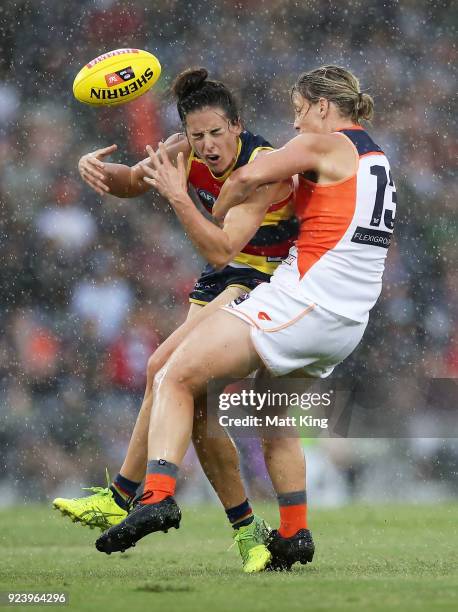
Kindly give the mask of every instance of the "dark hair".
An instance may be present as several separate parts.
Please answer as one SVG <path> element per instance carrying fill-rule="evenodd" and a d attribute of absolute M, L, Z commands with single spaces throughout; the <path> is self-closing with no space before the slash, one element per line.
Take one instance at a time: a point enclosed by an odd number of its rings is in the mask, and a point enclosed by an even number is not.
<path fill-rule="evenodd" d="M 291 95 L 297 92 L 312 103 L 318 102 L 320 98 L 325 98 L 336 105 L 343 116 L 350 117 L 357 123 L 360 119 L 371 120 L 374 112 L 374 102 L 371 96 L 361 92 L 359 81 L 355 75 L 346 69 L 337 66 L 329 65 L 301 74 L 292 89 Z"/>
<path fill-rule="evenodd" d="M 220 107 L 225 113 L 231 123 L 235 124 L 239 119 L 239 112 L 237 103 L 234 97 L 227 87 L 221 82 L 212 80 L 208 80 L 208 71 L 204 68 L 197 68 L 185 70 L 177 76 L 172 84 L 171 89 L 172 93 L 176 99 L 178 113 L 183 124 L 185 124 L 187 114 L 193 111 L 201 109 L 205 107 Z"/>

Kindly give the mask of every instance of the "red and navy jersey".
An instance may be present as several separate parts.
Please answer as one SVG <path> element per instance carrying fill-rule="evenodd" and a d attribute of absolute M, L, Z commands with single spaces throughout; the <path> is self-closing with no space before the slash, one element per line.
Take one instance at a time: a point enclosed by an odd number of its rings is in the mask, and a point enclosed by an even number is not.
<path fill-rule="evenodd" d="M 298 222 L 294 215 L 293 192 L 283 200 L 272 205 L 268 210 L 261 226 L 251 240 L 233 260 L 235 264 L 254 268 L 262 272 L 272 274 L 281 261 L 286 257 L 297 236 L 298 230 Z M 224 183 L 233 171 L 253 160 L 260 150 L 273 150 L 272 146 L 264 138 L 244 130 L 239 137 L 237 157 L 233 165 L 220 177 L 214 176 L 206 164 L 192 151 L 188 160 L 188 181 L 195 189 L 203 206 L 210 213 Z"/>

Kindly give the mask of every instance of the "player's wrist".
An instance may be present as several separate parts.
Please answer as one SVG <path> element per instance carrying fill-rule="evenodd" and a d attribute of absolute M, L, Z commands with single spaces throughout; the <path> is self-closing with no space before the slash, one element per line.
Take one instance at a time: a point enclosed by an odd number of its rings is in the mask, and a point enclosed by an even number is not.
<path fill-rule="evenodd" d="M 170 195 L 168 199 L 173 208 L 179 208 L 183 209 L 193 205 L 192 200 L 186 192 L 178 192 Z"/>

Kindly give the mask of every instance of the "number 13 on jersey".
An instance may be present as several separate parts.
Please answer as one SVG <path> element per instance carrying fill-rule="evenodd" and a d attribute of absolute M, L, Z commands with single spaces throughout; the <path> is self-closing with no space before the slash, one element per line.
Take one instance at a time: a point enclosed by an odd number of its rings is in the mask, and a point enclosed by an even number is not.
<path fill-rule="evenodd" d="M 370 178 L 369 175 L 366 180 L 370 180 L 374 181 L 373 189 L 367 190 L 372 193 L 375 192 L 374 200 L 371 204 L 371 215 L 367 227 L 358 226 L 355 230 L 351 241 L 360 244 L 368 244 L 384 248 L 389 247 L 394 226 L 397 199 L 396 192 L 390 169 L 384 165 L 371 165 L 369 169 Z"/>

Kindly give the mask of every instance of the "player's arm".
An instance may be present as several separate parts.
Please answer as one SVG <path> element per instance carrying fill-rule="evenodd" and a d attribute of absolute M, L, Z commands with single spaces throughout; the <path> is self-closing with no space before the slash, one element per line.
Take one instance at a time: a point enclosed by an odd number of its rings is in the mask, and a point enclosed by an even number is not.
<path fill-rule="evenodd" d="M 224 184 L 214 208 L 214 214 L 217 219 L 223 218 L 229 209 L 245 201 L 250 194 L 261 185 L 281 181 L 308 170 L 318 168 L 323 156 L 327 154 L 334 141 L 334 136 L 332 142 L 328 136 L 309 134 L 301 134 L 290 141 L 283 147 L 260 156 L 250 163 L 243 166 L 231 174 Z"/>
<path fill-rule="evenodd" d="M 107 156 L 116 151 L 118 145 L 113 145 L 87 154 L 79 160 L 78 169 L 83 180 L 100 195 L 110 194 L 122 198 L 129 198 L 138 196 L 149 190 L 152 187 L 143 181 L 145 164 L 151 163 L 149 157 L 131 167 L 126 165 L 108 162 L 104 161 Z M 174 134 L 164 142 L 170 160 L 175 161 L 179 152 L 189 154 L 189 144 L 184 134 Z"/>
<path fill-rule="evenodd" d="M 228 264 L 235 256 L 249 241 L 261 224 L 267 210 L 272 203 L 284 199 L 290 191 L 289 184 L 274 184 L 258 191 L 241 206 L 233 209 L 225 218 L 223 227 L 219 227 L 200 213 L 195 206 L 187 192 L 186 177 L 186 171 L 182 154 L 178 158 L 176 169 L 165 155 L 161 144 L 160 148 L 161 160 L 150 147 L 148 150 L 155 170 L 149 171 L 150 177 L 143 179 L 158 190 L 170 203 L 189 237 L 203 257 L 211 264 L 217 268 L 221 268 Z"/>
<path fill-rule="evenodd" d="M 291 191 L 290 184 L 282 182 L 264 186 L 257 190 L 242 204 L 230 210 L 225 217 L 222 228 L 222 234 L 212 234 L 212 242 L 211 249 L 207 246 L 207 242 L 203 243 L 201 248 L 194 242 L 208 262 L 217 268 L 222 268 L 229 264 L 251 239 L 259 228 L 269 207 L 274 203 L 285 199 Z M 208 250 L 208 255 L 204 255 L 204 249 Z M 213 228 L 220 229 L 212 223 Z"/>

